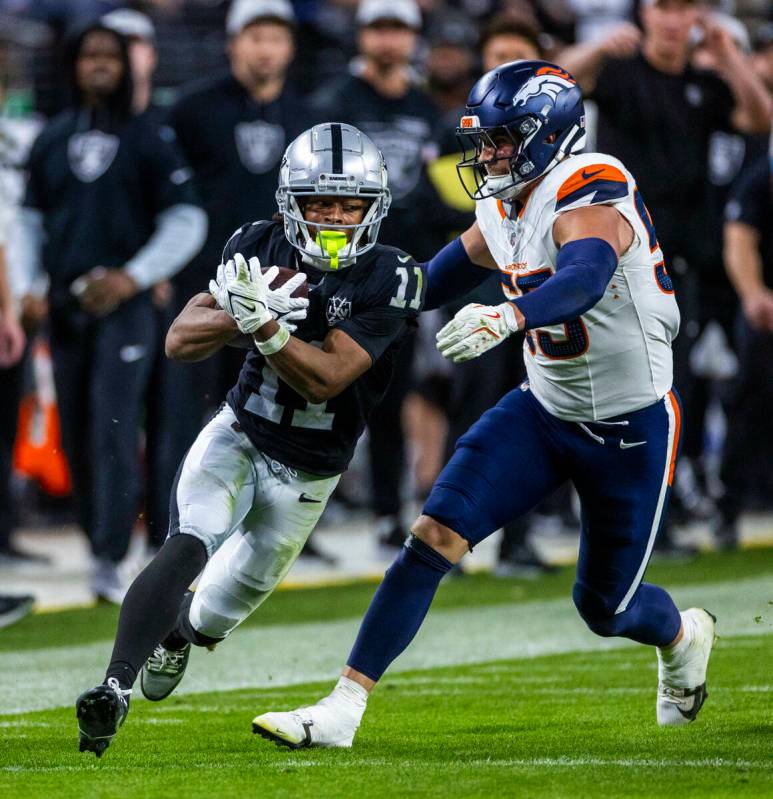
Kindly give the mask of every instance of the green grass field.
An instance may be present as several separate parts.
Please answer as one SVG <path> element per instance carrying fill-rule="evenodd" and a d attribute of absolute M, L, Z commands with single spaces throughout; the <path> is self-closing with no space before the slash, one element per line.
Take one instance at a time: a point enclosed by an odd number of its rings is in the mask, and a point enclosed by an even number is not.
<path fill-rule="evenodd" d="M 656 665 L 653 651 L 629 643 L 598 639 L 588 633 L 570 605 L 571 569 L 536 582 L 502 581 L 479 575 L 445 582 L 421 635 L 373 695 L 353 750 L 287 752 L 251 734 L 251 718 L 260 712 L 311 703 L 327 691 L 349 647 L 373 589 L 372 583 L 279 593 L 214 654 L 195 652 L 181 691 L 159 705 L 136 699 L 125 725 L 102 760 L 77 752 L 77 730 L 72 703 L 80 690 L 98 681 L 108 656 L 117 613 L 101 608 L 35 616 L 0 634 L 0 797 L 259 797 L 546 796 L 773 797 L 773 550 L 761 549 L 726 556 L 704 555 L 696 563 L 653 565 L 647 579 L 669 586 L 680 605 L 703 604 L 719 616 L 719 640 L 709 669 L 709 699 L 697 722 L 685 728 L 661 730 L 654 723 Z"/>

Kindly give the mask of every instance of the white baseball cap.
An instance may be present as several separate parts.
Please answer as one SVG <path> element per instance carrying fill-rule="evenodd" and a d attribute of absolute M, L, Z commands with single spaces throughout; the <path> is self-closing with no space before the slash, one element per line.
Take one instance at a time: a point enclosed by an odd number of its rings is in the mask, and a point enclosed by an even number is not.
<path fill-rule="evenodd" d="M 394 21 L 399 22 L 415 30 L 420 30 L 422 26 L 422 16 L 416 0 L 361 0 L 356 13 L 356 23 L 360 26 L 368 26 L 380 21 Z"/>
<path fill-rule="evenodd" d="M 135 38 L 152 42 L 155 38 L 155 29 L 153 23 L 149 17 L 143 13 L 132 9 L 124 8 L 112 11 L 101 17 L 101 23 L 106 27 L 128 38 Z"/>
<path fill-rule="evenodd" d="M 297 21 L 291 3 L 287 0 L 234 0 L 229 9 L 226 21 L 226 33 L 230 36 L 236 36 L 251 23 L 264 19 L 278 19 L 293 27 Z"/>

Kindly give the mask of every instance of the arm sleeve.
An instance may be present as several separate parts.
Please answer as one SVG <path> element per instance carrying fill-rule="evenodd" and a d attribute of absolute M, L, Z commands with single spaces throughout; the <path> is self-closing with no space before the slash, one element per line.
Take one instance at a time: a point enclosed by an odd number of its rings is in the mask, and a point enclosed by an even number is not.
<path fill-rule="evenodd" d="M 196 205 L 178 204 L 162 211 L 156 218 L 156 230 L 142 248 L 126 263 L 124 268 L 141 289 L 145 289 L 178 273 L 199 251 L 204 243 L 208 226 L 206 213 Z"/>
<path fill-rule="evenodd" d="M 598 303 L 614 273 L 618 262 L 617 254 L 609 243 L 599 238 L 586 238 L 569 242 L 560 249 L 556 264 L 556 273 L 534 290 L 512 301 L 525 317 L 525 329 L 531 329 L 563 323 L 581 315 Z"/>
<path fill-rule="evenodd" d="M 426 295 L 423 310 L 427 311 L 432 310 L 462 297 L 475 288 L 492 275 L 492 270 L 474 264 L 469 258 L 460 237 L 456 239 L 442 249 L 428 262 L 420 265 L 425 273 L 426 287 Z"/>
<path fill-rule="evenodd" d="M 42 250 L 46 239 L 42 211 L 26 205 L 18 209 L 16 224 L 12 227 L 8 247 L 8 260 L 9 277 L 14 295 L 19 296 L 30 294 L 37 296 L 45 296 L 48 290 L 48 278 L 44 271 L 42 263 Z"/>

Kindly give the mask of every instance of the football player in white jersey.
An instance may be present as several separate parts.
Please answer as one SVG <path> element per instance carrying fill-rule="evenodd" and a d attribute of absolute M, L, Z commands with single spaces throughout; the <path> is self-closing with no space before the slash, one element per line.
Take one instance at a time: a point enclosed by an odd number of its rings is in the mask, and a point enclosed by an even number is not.
<path fill-rule="evenodd" d="M 667 592 L 642 580 L 667 505 L 680 439 L 680 406 L 672 385 L 671 343 L 678 331 L 679 314 L 654 227 L 632 176 L 618 160 L 602 154 L 579 154 L 585 142 L 585 120 L 581 92 L 572 76 L 557 66 L 539 61 L 516 61 L 490 71 L 472 88 L 458 134 L 466 153 L 457 169 L 477 205 L 476 224 L 427 263 L 427 310 L 464 295 L 494 269 L 499 269 L 506 301 L 497 306 L 467 305 L 438 334 L 439 351 L 456 363 L 477 357 L 519 329 L 527 331 L 524 347 L 528 380 L 501 400 L 459 440 L 454 455 L 437 480 L 405 546 L 375 593 L 340 681 L 330 695 L 311 707 L 256 717 L 253 731 L 286 746 L 351 746 L 370 692 L 387 667 L 409 644 L 423 621 L 442 576 L 472 548 L 510 519 L 529 510 L 567 479 L 572 481 L 583 505 L 581 539 L 573 599 L 582 619 L 599 636 L 621 636 L 656 647 L 659 670 L 656 716 L 660 725 L 679 725 L 694 720 L 706 697 L 706 670 L 714 638 L 715 617 L 696 607 L 680 613 Z"/>

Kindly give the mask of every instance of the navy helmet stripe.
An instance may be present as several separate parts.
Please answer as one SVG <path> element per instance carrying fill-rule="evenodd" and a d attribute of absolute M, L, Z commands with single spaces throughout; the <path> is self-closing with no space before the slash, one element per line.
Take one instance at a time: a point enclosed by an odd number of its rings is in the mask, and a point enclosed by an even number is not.
<path fill-rule="evenodd" d="M 343 172 L 343 157 L 342 134 L 342 129 L 340 123 L 332 123 L 331 128 L 332 160 L 332 170 L 334 174 L 339 174 Z"/>

